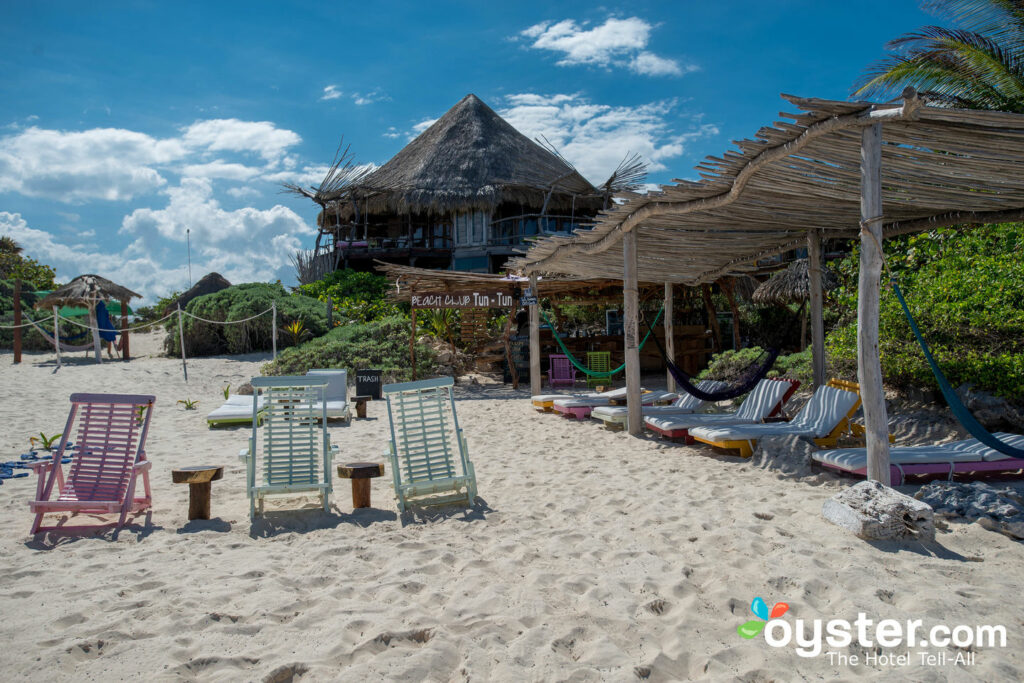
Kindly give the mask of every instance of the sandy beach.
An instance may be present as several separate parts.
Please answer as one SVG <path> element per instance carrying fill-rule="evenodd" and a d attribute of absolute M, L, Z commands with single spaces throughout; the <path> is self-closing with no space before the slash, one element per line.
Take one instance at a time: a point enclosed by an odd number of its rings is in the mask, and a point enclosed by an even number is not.
<path fill-rule="evenodd" d="M 827 523 L 820 516 L 822 501 L 854 481 L 824 474 L 795 478 L 703 449 L 643 439 L 533 411 L 525 391 L 461 379 L 457 389 L 458 409 L 478 475 L 480 497 L 476 506 L 398 516 L 387 477 L 373 482 L 373 508 L 353 512 L 348 482 L 336 479 L 331 515 L 315 509 L 275 511 L 250 528 L 243 467 L 235 455 L 247 439 L 248 428 L 207 429 L 204 415 L 222 402 L 221 389 L 257 375 L 264 356 L 192 359 L 186 386 L 179 360 L 157 357 L 158 335 L 134 336 L 135 360 L 97 366 L 77 356 L 56 373 L 49 354 L 28 354 L 19 367 L 0 355 L 0 380 L 9 399 L 0 408 L 0 447 L 8 460 L 26 451 L 30 434 L 60 432 L 74 391 L 153 393 L 156 403 L 148 446 L 155 504 L 150 515 L 138 515 L 115 541 L 110 526 L 92 535 L 28 534 L 34 477 L 5 481 L 0 490 L 0 591 L 3 606 L 1 666 L 8 680 L 535 680 L 780 680 L 873 677 L 890 680 L 1019 680 L 1024 673 L 1019 596 L 1024 588 L 1024 545 L 975 525 L 951 524 L 932 546 L 869 544 Z M 1006 625 L 1007 648 L 979 648 L 972 666 L 930 666 L 840 665 L 737 636 L 755 596 L 788 604 L 793 618 L 888 618 L 933 623 Z M 374 402 L 366 419 L 330 427 L 342 460 L 386 460 L 385 405 Z M 170 483 L 172 467 L 213 463 L 225 465 L 225 478 L 213 484 L 213 520 L 186 522 L 188 487 Z M 175 401 L 198 398 L 198 410 L 187 411 Z"/>

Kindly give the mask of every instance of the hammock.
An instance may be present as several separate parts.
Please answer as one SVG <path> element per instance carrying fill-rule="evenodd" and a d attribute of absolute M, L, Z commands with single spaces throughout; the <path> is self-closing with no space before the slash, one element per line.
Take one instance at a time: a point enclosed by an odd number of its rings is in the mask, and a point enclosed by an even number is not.
<path fill-rule="evenodd" d="M 627 367 L 625 363 L 607 372 L 597 372 L 589 369 L 577 360 L 558 335 L 554 325 L 541 308 L 540 314 L 551 328 L 553 333 L 554 338 L 564 353 L 570 361 L 578 370 L 591 377 L 600 378 L 609 378 L 622 371 Z M 648 333 L 644 338 L 639 345 L 638 350 L 643 348 L 648 338 L 652 336 L 650 329 Z M 655 317 L 653 322 L 656 324 L 664 309 L 663 305 Z"/>
<path fill-rule="evenodd" d="M 751 365 L 745 373 L 737 380 L 738 384 L 722 390 L 711 392 L 707 392 L 700 389 L 691 381 L 692 377 L 675 364 L 668 356 L 653 330 L 651 323 L 647 323 L 649 330 L 648 335 L 653 336 L 656 345 L 669 371 L 675 379 L 680 388 L 699 399 L 712 402 L 732 399 L 745 394 L 752 390 L 760 380 L 764 378 L 773 365 L 780 352 L 778 348 L 770 348 L 764 353 L 768 356 L 763 363 Z"/>
<path fill-rule="evenodd" d="M 93 348 L 93 344 L 89 343 L 84 345 L 73 345 L 65 343 L 68 340 L 78 339 L 87 335 L 88 329 L 81 333 L 72 337 L 66 337 L 59 342 L 59 348 L 65 352 L 72 352 L 85 351 Z M 52 345 L 55 343 L 54 337 L 34 321 L 29 318 L 28 321 L 32 326 L 41 335 Z"/>
<path fill-rule="evenodd" d="M 937 364 L 910 311 L 899 286 L 893 278 L 891 284 L 911 329 L 919 344 L 932 371 L 943 395 L 954 415 L 960 423 L 972 436 L 985 445 L 1009 456 L 1016 458 L 1024 458 L 1024 450 L 1017 448 L 1005 443 L 986 430 L 968 410 L 961 401 Z"/>

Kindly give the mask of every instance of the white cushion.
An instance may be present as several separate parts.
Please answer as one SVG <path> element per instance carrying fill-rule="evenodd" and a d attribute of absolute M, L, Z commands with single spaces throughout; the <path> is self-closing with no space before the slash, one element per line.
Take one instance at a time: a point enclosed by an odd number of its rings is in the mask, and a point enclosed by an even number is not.
<path fill-rule="evenodd" d="M 685 412 L 695 412 L 705 405 L 706 401 L 688 393 L 684 390 L 675 404 L 676 407 L 689 409 Z M 697 385 L 697 389 L 709 393 L 718 391 L 728 387 L 725 383 L 713 380 L 702 380 Z"/>
<path fill-rule="evenodd" d="M 209 413 L 207 417 L 208 421 L 214 421 L 228 419 L 251 418 L 253 410 L 253 401 L 255 397 L 251 395 L 231 395 L 221 406 Z M 263 396 L 258 396 L 258 410 L 262 410 L 265 406 L 265 400 Z"/>
<path fill-rule="evenodd" d="M 748 424 L 735 413 L 724 413 L 722 414 L 702 414 L 656 415 L 645 417 L 645 423 L 653 427 L 666 431 L 682 429 L 691 429 L 699 427 L 707 427 Z"/>
<path fill-rule="evenodd" d="M 751 423 L 760 422 L 769 416 L 792 385 L 790 382 L 767 379 L 762 378 L 740 406 L 736 413 L 736 417 Z"/>
<path fill-rule="evenodd" d="M 323 376 L 328 379 L 328 383 L 325 389 L 325 397 L 327 401 L 347 401 L 347 371 L 343 369 L 312 369 L 307 372 L 307 376 Z"/>

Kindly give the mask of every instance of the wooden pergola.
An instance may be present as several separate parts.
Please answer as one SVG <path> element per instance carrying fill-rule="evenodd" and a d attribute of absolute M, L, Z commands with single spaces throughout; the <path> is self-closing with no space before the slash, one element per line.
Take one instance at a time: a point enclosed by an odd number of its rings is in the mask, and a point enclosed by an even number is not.
<path fill-rule="evenodd" d="M 812 335 L 815 385 L 823 383 L 825 367 L 821 285 L 821 239 L 826 238 L 860 238 L 861 250 L 858 310 L 858 371 L 865 416 L 870 478 L 889 484 L 888 431 L 878 347 L 880 277 L 883 265 L 882 244 L 885 237 L 957 224 L 977 224 L 1024 219 L 1024 114 L 930 107 L 909 88 L 898 102 L 880 104 L 782 96 L 801 111 L 759 131 L 756 138 L 736 142 L 737 149 L 698 165 L 701 181 L 680 180 L 647 195 L 628 195 L 627 201 L 602 214 L 592 230 L 539 240 L 525 256 L 510 264 L 525 276 L 556 273 L 581 277 L 615 277 L 624 284 L 627 379 L 630 434 L 642 432 L 638 359 L 637 280 L 657 281 L 695 285 L 751 270 L 758 259 L 807 245 L 810 262 Z"/>

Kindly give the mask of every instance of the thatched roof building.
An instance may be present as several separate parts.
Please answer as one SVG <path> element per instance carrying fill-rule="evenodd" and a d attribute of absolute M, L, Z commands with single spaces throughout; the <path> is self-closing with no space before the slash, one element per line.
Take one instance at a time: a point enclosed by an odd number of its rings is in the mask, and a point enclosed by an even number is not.
<path fill-rule="evenodd" d="M 231 286 L 230 282 L 220 274 L 215 272 L 211 272 L 203 277 L 188 290 L 181 295 L 165 309 L 164 315 L 179 307 L 184 310 L 191 301 L 196 298 L 203 295 L 217 292 Z"/>
<path fill-rule="evenodd" d="M 90 273 L 76 278 L 67 284 L 53 291 L 34 305 L 38 309 L 48 309 L 54 306 L 84 306 L 92 309 L 98 301 L 128 301 L 133 298 L 141 298 L 141 295 L 134 292 L 105 278 Z"/>
<path fill-rule="evenodd" d="M 564 160 L 516 130 L 474 94 L 468 94 L 383 166 L 368 175 L 357 185 L 348 188 L 349 196 L 332 207 L 343 219 L 352 217 L 357 202 L 359 210 L 375 214 L 384 212 L 441 214 L 469 210 L 493 210 L 504 202 L 540 208 L 546 203 L 551 211 L 571 210 L 574 198 L 579 211 L 600 209 L 603 202 L 601 193 Z"/>
<path fill-rule="evenodd" d="M 777 272 L 769 279 L 760 285 L 753 293 L 752 299 L 755 304 L 777 304 L 800 303 L 808 301 L 810 297 L 809 259 L 803 258 L 792 262 L 786 269 Z M 836 288 L 839 283 L 834 273 L 826 267 L 822 267 L 822 289 L 826 292 Z"/>

